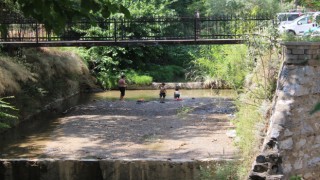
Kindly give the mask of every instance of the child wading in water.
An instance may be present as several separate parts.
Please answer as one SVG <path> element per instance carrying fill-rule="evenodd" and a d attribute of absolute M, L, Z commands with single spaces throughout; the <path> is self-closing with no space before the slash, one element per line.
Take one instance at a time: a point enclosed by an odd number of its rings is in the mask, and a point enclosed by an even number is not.
<path fill-rule="evenodd" d="M 178 87 L 176 87 L 174 93 L 174 99 L 179 100 L 180 98 L 180 92 Z"/>
<path fill-rule="evenodd" d="M 160 103 L 164 103 L 165 98 L 166 94 L 166 90 L 165 83 L 162 83 L 160 86 L 160 95 L 159 93 L 160 97 Z"/>

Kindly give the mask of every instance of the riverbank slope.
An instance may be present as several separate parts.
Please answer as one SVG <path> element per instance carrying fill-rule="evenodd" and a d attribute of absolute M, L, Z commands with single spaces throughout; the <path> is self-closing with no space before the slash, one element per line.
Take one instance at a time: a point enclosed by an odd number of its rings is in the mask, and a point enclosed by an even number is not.
<path fill-rule="evenodd" d="M 53 48 L 34 48 L 30 49 L 22 49 L 22 57 L 13 57 L 2 54 L 0 56 L 0 97 L 14 96 L 15 98 L 6 100 L 19 110 L 12 113 L 18 116 L 17 120 L 12 119 L 2 122 L 12 127 L 16 125 L 20 122 L 41 111 L 46 110 L 50 110 L 54 111 L 50 105 L 55 102 L 61 101 L 82 91 L 89 91 L 94 88 L 96 88 L 95 79 L 90 75 L 89 70 L 80 57 L 73 53 L 60 50 Z M 0 132 L 4 130 L 2 125 L 2 129 L 0 125 Z"/>

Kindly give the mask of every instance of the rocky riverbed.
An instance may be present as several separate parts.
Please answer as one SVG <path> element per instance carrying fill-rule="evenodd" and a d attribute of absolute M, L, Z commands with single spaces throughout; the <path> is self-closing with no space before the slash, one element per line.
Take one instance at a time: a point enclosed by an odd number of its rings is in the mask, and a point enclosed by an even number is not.
<path fill-rule="evenodd" d="M 58 119 L 54 128 L 50 133 L 42 136 L 41 134 L 25 137 L 23 143 L 12 144 L 3 151 L 1 158 L 48 158 L 71 159 L 157 159 L 161 160 L 176 159 L 188 159 L 233 158 L 236 152 L 231 138 L 227 137 L 226 132 L 234 128 L 229 117 L 236 110 L 231 99 L 223 98 L 186 98 L 181 101 L 177 101 L 173 99 L 169 99 L 162 103 L 156 100 L 144 101 L 129 100 L 125 101 L 111 100 L 93 100 L 89 104 L 79 105 L 72 108 L 65 112 L 64 116 Z M 14 152 L 19 148 L 19 153 Z"/>

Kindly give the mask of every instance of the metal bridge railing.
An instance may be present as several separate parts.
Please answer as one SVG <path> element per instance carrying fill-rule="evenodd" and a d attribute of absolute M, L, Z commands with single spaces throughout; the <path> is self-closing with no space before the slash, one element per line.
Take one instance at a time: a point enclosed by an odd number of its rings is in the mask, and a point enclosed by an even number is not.
<path fill-rule="evenodd" d="M 157 41 L 166 40 L 175 40 L 192 39 L 196 40 L 205 39 L 233 39 L 240 38 L 244 34 L 260 31 L 273 24 L 273 17 L 265 15 L 263 16 L 227 16 L 197 17 L 136 17 L 131 19 L 117 18 L 119 19 L 112 18 L 101 21 L 92 22 L 86 21 L 71 22 L 59 33 L 55 33 L 46 29 L 44 24 L 39 23 L 31 19 L 26 19 L 19 17 L 0 20 L 0 43 L 7 42 L 36 42 L 59 41 L 114 41 L 112 42 L 123 41 L 153 40 Z"/>

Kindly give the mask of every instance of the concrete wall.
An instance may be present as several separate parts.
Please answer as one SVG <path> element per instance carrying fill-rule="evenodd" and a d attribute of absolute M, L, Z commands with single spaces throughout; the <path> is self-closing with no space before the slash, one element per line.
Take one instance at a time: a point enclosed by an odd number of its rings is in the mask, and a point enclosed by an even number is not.
<path fill-rule="evenodd" d="M 183 82 L 185 83 L 177 82 L 165 82 L 165 85 L 167 89 L 174 89 L 177 87 L 179 87 L 181 89 L 211 89 L 209 88 L 216 89 L 230 89 L 230 88 L 226 83 L 219 81 L 214 81 L 209 83 L 199 82 Z M 146 89 L 154 90 L 158 90 L 160 85 L 161 85 L 161 82 L 154 82 L 150 85 L 146 86 L 128 85 L 127 89 L 132 90 L 148 90 Z"/>
<path fill-rule="evenodd" d="M 279 76 L 276 93 L 273 103 L 272 115 L 269 121 L 269 126 L 267 134 L 262 147 L 261 154 L 256 157 L 249 179 L 290 179 L 290 177 L 299 176 L 307 180 L 313 180 L 320 179 L 320 112 L 313 114 L 309 113 L 320 100 L 320 43 L 300 42 L 289 42 L 282 44 L 283 48 L 283 64 Z"/>
<path fill-rule="evenodd" d="M 146 159 L 142 160 L 98 160 L 94 159 L 90 160 L 56 160 L 52 159 L 30 160 L 0 160 L 0 180 L 39 180 L 43 179 L 48 180 L 197 180 L 202 178 L 201 173 L 208 173 L 206 172 L 201 172 L 200 167 L 206 169 L 209 165 L 213 170 L 219 164 L 224 162 L 220 160 L 205 160 L 201 161 L 183 160 L 174 161 L 172 160 L 150 160 Z"/>

